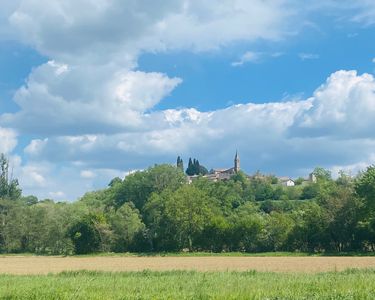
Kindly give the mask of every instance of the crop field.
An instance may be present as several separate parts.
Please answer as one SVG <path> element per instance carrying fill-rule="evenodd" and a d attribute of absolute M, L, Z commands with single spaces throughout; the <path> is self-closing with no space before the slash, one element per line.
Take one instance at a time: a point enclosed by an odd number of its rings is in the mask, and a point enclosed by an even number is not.
<path fill-rule="evenodd" d="M 59 257 L 45 256 L 0 256 L 0 299 L 373 299 L 375 294 L 375 257 L 277 257 L 217 256 L 198 257 L 168 256 L 164 257 L 108 256 Z"/>
<path fill-rule="evenodd" d="M 147 257 L 125 256 L 93 256 L 81 257 L 77 256 L 69 257 L 39 256 L 0 256 L 0 273 L 4 274 L 25 275 L 33 275 L 53 273 L 59 273 L 65 271 L 78 271 L 82 270 L 112 272 L 121 272 L 151 270 L 156 271 L 186 270 L 193 271 L 243 271 L 254 270 L 262 272 L 288 272 L 311 273 L 321 272 L 340 271 L 357 268 L 365 269 L 370 268 L 375 268 L 375 257 L 270 257 L 212 256 L 202 257 L 154 256 Z"/>

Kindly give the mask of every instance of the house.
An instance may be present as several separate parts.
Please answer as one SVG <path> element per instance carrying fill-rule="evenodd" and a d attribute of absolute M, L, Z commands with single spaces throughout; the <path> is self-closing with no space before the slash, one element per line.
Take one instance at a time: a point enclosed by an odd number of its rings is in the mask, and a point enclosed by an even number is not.
<path fill-rule="evenodd" d="M 279 177 L 278 180 L 280 184 L 287 187 L 291 187 L 295 186 L 295 181 L 288 177 Z"/>

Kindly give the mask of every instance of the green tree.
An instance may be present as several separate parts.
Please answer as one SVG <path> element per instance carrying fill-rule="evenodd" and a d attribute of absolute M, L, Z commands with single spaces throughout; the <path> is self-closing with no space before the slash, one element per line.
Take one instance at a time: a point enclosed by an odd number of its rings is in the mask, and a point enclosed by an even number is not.
<path fill-rule="evenodd" d="M 101 243 L 103 239 L 101 232 L 102 227 L 101 225 L 105 224 L 105 219 L 101 214 L 89 213 L 78 220 L 73 224 L 68 231 L 68 234 L 72 241 L 74 246 L 74 250 L 76 254 L 85 254 L 100 251 L 101 249 Z"/>
<path fill-rule="evenodd" d="M 143 223 L 139 212 L 134 206 L 133 202 L 128 202 L 123 205 L 109 217 L 109 221 L 114 234 L 114 241 L 113 250 L 117 252 L 122 252 L 127 251 L 136 250 L 137 247 L 136 242 L 136 238 L 142 235 L 145 229 L 145 225 Z"/>
<path fill-rule="evenodd" d="M 302 185 L 305 180 L 303 179 L 305 178 L 300 177 L 298 178 L 294 181 L 295 183 L 295 185 Z"/>
<path fill-rule="evenodd" d="M 332 179 L 331 171 L 325 169 L 321 167 L 316 167 L 313 172 L 313 173 L 316 177 L 318 181 L 320 180 L 324 181 L 328 181 Z"/>
<path fill-rule="evenodd" d="M 154 237 L 159 237 L 161 232 L 165 233 L 174 240 L 179 249 L 186 248 L 190 250 L 194 249 L 196 240 L 197 240 L 213 215 L 219 212 L 215 204 L 216 200 L 212 198 L 194 186 L 190 185 L 184 185 L 174 192 L 167 192 L 160 196 L 154 194 L 147 205 L 146 209 L 148 216 L 148 222 L 154 223 L 151 226 Z"/>
<path fill-rule="evenodd" d="M 12 174 L 9 174 L 9 162 L 7 158 L 6 158 L 4 154 L 0 154 L 0 198 L 7 198 L 13 200 L 19 199 L 21 196 L 22 191 L 21 190 L 17 179 L 12 178 Z"/>
<path fill-rule="evenodd" d="M 118 177 L 116 177 L 112 179 L 108 185 L 108 186 L 112 187 L 118 184 L 121 184 L 122 183 L 122 179 Z"/>
<path fill-rule="evenodd" d="M 368 211 L 373 211 L 375 208 L 375 166 L 369 166 L 366 171 L 361 174 L 360 175 L 357 180 L 355 184 L 355 191 L 357 195 L 363 199 L 364 199 L 366 207 Z"/>
<path fill-rule="evenodd" d="M 195 172 L 193 163 L 191 158 L 189 158 L 188 165 L 187 170 L 186 168 L 186 173 L 188 176 L 192 176 L 195 175 Z"/>
<path fill-rule="evenodd" d="M 141 210 L 148 199 L 153 192 L 159 193 L 166 189 L 176 190 L 177 189 L 186 182 L 186 177 L 180 170 L 174 166 L 164 164 L 162 165 L 156 165 L 144 171 L 139 171 L 129 175 L 123 180 L 121 184 L 117 184 L 109 188 L 106 193 L 110 203 L 117 208 L 122 206 L 126 202 L 132 202 L 138 210 Z"/>
<path fill-rule="evenodd" d="M 293 228 L 294 223 L 292 218 L 288 214 L 274 211 L 270 213 L 266 220 L 265 231 L 266 229 L 266 249 L 272 251 L 278 251 L 286 249 L 289 236 Z"/>
<path fill-rule="evenodd" d="M 252 203 L 249 202 L 237 208 L 235 214 L 232 215 L 230 219 L 232 224 L 231 229 L 231 250 L 234 251 L 257 252 L 262 250 L 262 246 L 264 243 L 265 237 L 263 228 L 265 227 L 265 223 L 264 216 L 258 212 L 258 211 Z"/>
<path fill-rule="evenodd" d="M 193 161 L 190 157 L 189 159 L 188 167 L 186 170 L 186 174 L 189 176 L 200 175 L 204 175 L 208 174 L 208 169 L 201 165 L 200 164 L 198 160 L 194 158 Z"/>
<path fill-rule="evenodd" d="M 313 199 L 318 196 L 320 190 L 320 186 L 318 184 L 314 183 L 309 183 L 309 184 L 303 187 L 302 191 L 301 196 L 300 196 L 302 200 L 311 199 Z"/>
<path fill-rule="evenodd" d="M 255 178 L 256 179 L 252 179 L 251 183 L 253 188 L 255 199 L 257 201 L 261 201 L 273 199 L 274 191 L 271 184 L 266 180 Z"/>

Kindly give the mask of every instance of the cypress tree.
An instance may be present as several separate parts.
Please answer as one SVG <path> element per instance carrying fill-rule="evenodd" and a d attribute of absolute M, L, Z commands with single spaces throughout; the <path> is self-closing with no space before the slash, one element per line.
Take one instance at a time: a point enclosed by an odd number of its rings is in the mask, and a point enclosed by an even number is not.
<path fill-rule="evenodd" d="M 179 155 L 177 158 L 177 168 L 179 168 L 183 173 L 184 168 L 183 163 L 183 161 L 180 157 Z"/>
<path fill-rule="evenodd" d="M 190 157 L 188 162 L 188 166 L 186 170 L 186 174 L 190 176 L 194 175 L 194 171 L 193 164 L 191 157 Z"/>
<path fill-rule="evenodd" d="M 195 175 L 199 175 L 200 173 L 200 165 L 198 159 L 194 161 L 194 171 Z"/>

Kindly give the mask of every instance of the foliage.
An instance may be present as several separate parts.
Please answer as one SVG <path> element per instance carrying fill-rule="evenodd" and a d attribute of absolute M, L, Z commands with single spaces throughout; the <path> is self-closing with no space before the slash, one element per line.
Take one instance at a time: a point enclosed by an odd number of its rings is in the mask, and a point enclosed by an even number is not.
<path fill-rule="evenodd" d="M 183 161 L 179 155 L 177 158 L 177 165 L 176 163 L 177 168 L 181 170 L 183 172 L 184 172 L 184 168 Z"/>
<path fill-rule="evenodd" d="M 129 175 L 122 181 L 117 183 L 110 187 L 107 193 L 110 205 L 111 205 L 117 208 L 122 206 L 126 202 L 132 202 L 137 209 L 141 210 L 146 201 L 153 192 L 159 193 L 168 188 L 174 190 L 180 187 L 186 180 L 184 175 L 181 170 L 173 166 L 167 165 L 155 165 L 155 166 L 144 171 L 139 171 Z"/>
<path fill-rule="evenodd" d="M 101 225 L 105 223 L 104 217 L 102 215 L 89 213 L 91 214 L 85 215 L 74 223 L 72 225 L 68 230 L 68 234 L 74 245 L 74 249 L 76 254 L 84 254 L 99 251 L 100 247 L 101 238 L 100 231 Z"/>
<path fill-rule="evenodd" d="M 200 165 L 199 161 L 198 160 L 194 158 L 193 161 L 190 157 L 189 159 L 188 166 L 186 170 L 186 174 L 190 176 L 199 175 L 204 175 L 208 174 L 208 171 L 204 166 Z"/>
<path fill-rule="evenodd" d="M 366 171 L 360 175 L 356 183 L 355 188 L 357 195 L 363 199 L 364 199 L 368 207 L 372 210 L 375 208 L 375 166 L 369 166 Z"/>
<path fill-rule="evenodd" d="M 18 199 L 21 195 L 21 189 L 19 188 L 19 184 L 17 179 L 12 178 L 12 174 L 9 174 L 9 162 L 7 158 L 6 158 L 4 154 L 0 154 L 0 198 L 7 198 L 13 200 L 14 200 Z"/>
<path fill-rule="evenodd" d="M 145 225 L 143 223 L 139 211 L 133 206 L 135 205 L 131 202 L 126 203 L 117 210 L 109 214 L 109 220 L 110 226 L 113 230 L 114 238 L 112 249 L 113 251 L 118 252 L 132 251 L 137 250 L 135 246 L 136 246 L 135 239 L 141 235 L 142 235 L 145 229 Z"/>
<path fill-rule="evenodd" d="M 335 181 L 329 172 L 321 168 L 314 169 L 317 182 L 304 182 L 294 187 L 286 187 L 276 183 L 274 176 L 265 176 L 259 173 L 251 178 L 240 171 L 227 180 L 214 182 L 200 176 L 189 185 L 180 167 L 168 165 L 156 165 L 145 170 L 128 175 L 124 179 L 114 178 L 106 189 L 90 192 L 74 203 L 57 203 L 48 199 L 40 201 L 35 196 L 22 196 L 16 180 L 9 180 L 8 162 L 3 155 L 0 159 L 1 174 L 0 179 L 0 252 L 7 253 L 27 252 L 41 254 L 81 254 L 111 251 L 115 252 L 202 251 L 227 252 L 231 251 L 250 252 L 275 251 L 331 252 L 342 253 L 350 251 L 375 251 L 375 166 L 370 167 L 354 179 L 342 172 Z M 199 161 L 190 159 L 191 167 L 199 165 Z"/>

